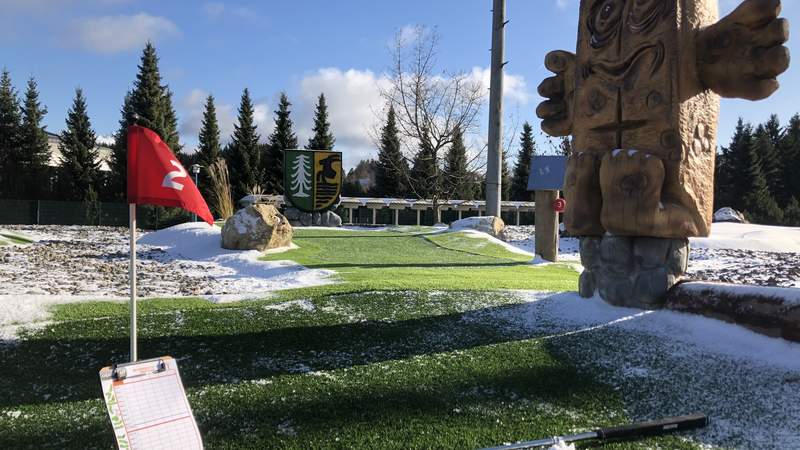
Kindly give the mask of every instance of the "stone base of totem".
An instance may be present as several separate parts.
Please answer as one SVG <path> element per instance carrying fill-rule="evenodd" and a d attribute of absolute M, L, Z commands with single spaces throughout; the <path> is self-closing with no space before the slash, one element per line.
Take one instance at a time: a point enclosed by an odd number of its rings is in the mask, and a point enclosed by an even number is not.
<path fill-rule="evenodd" d="M 582 297 L 591 297 L 597 294 L 607 302 L 613 305 L 646 309 L 657 309 L 663 307 L 667 291 L 680 280 L 686 272 L 688 266 L 689 244 L 687 239 L 671 239 L 606 235 L 601 237 L 583 237 L 580 241 L 580 255 L 584 271 L 579 278 L 579 292 Z"/>

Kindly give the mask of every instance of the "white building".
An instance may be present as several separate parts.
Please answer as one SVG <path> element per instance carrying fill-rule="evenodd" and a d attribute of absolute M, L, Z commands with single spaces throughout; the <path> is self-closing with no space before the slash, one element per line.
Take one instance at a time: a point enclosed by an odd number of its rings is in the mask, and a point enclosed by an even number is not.
<path fill-rule="evenodd" d="M 48 167 L 56 168 L 60 166 L 62 157 L 59 147 L 61 142 L 60 135 L 51 132 L 47 132 L 48 140 L 48 144 L 50 152 L 50 157 L 48 163 Z M 97 145 L 95 148 L 98 154 L 97 159 L 99 163 L 99 168 L 100 172 L 106 173 L 111 171 L 110 164 L 112 153 L 112 149 L 104 145 Z"/>

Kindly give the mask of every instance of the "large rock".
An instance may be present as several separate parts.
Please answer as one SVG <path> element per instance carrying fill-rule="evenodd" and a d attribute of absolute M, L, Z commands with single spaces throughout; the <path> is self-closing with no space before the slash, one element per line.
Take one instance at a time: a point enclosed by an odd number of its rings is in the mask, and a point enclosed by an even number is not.
<path fill-rule="evenodd" d="M 724 207 L 719 209 L 714 213 L 713 218 L 713 222 L 722 222 L 745 223 L 749 223 L 746 219 L 743 214 L 729 207 Z"/>
<path fill-rule="evenodd" d="M 312 226 L 335 227 L 339 227 L 342 225 L 342 221 L 341 217 L 332 211 L 317 212 L 311 213 L 303 212 L 296 208 L 292 207 L 287 207 L 284 211 L 285 216 L 293 226 Z"/>
<path fill-rule="evenodd" d="M 470 217 L 455 221 L 450 224 L 450 229 L 455 230 L 471 229 L 483 232 L 502 239 L 505 228 L 504 222 L 501 218 L 494 216 L 481 216 L 479 217 Z"/>
<path fill-rule="evenodd" d="M 293 229 L 287 218 L 280 214 L 273 205 L 255 204 L 239 210 L 225 222 L 222 231 L 222 247 L 226 249 L 243 250 L 254 250 L 264 251 L 268 249 L 290 246 L 293 235 Z"/>

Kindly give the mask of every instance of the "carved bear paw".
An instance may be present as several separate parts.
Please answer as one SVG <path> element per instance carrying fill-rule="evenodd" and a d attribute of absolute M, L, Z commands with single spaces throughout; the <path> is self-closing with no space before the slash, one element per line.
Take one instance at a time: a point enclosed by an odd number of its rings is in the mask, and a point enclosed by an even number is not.
<path fill-rule="evenodd" d="M 567 208 L 564 214 L 564 224 L 570 234 L 584 236 L 601 236 L 605 231 L 600 222 L 600 216 L 602 197 L 601 197 L 599 177 L 600 161 L 598 155 L 585 152 L 579 152 L 572 155 L 568 162 L 565 177 L 564 191 L 567 204 Z"/>
<path fill-rule="evenodd" d="M 600 169 L 600 182 L 602 193 L 601 223 L 604 228 L 615 235 L 632 235 L 674 238 L 697 235 L 697 228 L 688 209 L 678 203 L 662 199 L 662 192 L 665 176 L 664 164 L 658 157 L 635 150 L 615 150 L 604 155 Z"/>

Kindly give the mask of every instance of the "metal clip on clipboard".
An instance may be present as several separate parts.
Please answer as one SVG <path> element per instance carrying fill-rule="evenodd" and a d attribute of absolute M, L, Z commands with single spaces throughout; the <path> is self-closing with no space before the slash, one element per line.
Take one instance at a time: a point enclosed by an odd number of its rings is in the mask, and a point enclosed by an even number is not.
<path fill-rule="evenodd" d="M 113 380 L 118 381 L 145 375 L 163 372 L 166 370 L 166 364 L 162 358 L 154 358 L 146 360 L 142 360 L 120 364 L 114 364 L 112 367 L 112 371 L 111 376 Z M 151 363 L 155 363 L 155 370 L 145 373 L 141 373 L 128 376 L 127 367 L 133 366 L 146 365 Z"/>

